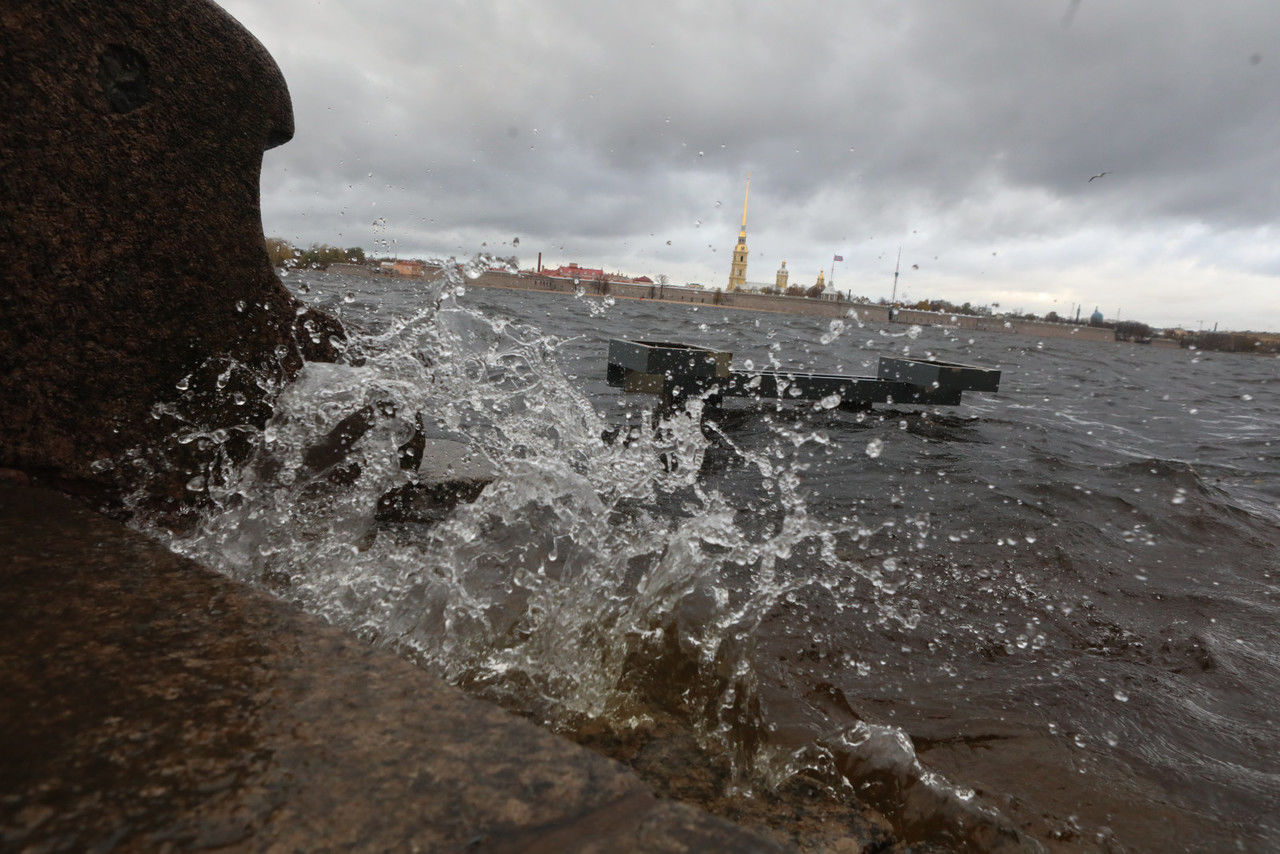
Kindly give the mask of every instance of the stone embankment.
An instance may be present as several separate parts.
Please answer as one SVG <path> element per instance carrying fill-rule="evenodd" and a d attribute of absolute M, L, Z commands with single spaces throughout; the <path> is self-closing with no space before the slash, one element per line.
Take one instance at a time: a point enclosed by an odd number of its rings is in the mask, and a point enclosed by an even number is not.
<path fill-rule="evenodd" d="M 326 271 L 346 275 L 369 277 L 377 277 L 383 275 L 374 268 L 366 264 L 338 263 L 329 265 Z"/>
<path fill-rule="evenodd" d="M 782 313 L 835 319 L 846 318 L 852 310 L 864 322 L 891 323 L 888 307 L 869 303 L 750 293 L 733 293 L 667 285 L 587 281 L 575 284 L 571 280 L 542 276 L 489 271 L 470 283 L 478 286 L 572 294 L 581 289 L 587 294 L 627 299 L 644 299 L 764 312 Z M 912 309 L 898 309 L 892 322 L 982 332 L 1008 333 L 1045 338 L 1071 338 L 1084 341 L 1115 342 L 1115 334 L 1110 329 L 1033 321 L 929 312 Z"/>
<path fill-rule="evenodd" d="M 12 851 L 197 851 L 217 849 L 276 851 L 782 851 L 777 842 L 685 805 L 659 798 L 627 768 L 450 687 L 384 649 L 376 649 L 272 597 L 229 580 L 53 492 L 0 481 L 0 674 L 0 849 Z"/>

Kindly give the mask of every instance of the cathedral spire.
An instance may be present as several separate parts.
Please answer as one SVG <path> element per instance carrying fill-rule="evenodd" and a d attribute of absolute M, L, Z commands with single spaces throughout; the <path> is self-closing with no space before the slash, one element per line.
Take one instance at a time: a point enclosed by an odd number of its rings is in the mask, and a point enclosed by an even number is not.
<path fill-rule="evenodd" d="M 731 292 L 739 290 L 745 285 L 747 261 L 746 225 L 749 196 L 750 178 L 750 173 L 747 178 L 746 192 L 744 198 L 742 221 L 737 243 L 733 252 L 733 257 L 727 290 Z"/>

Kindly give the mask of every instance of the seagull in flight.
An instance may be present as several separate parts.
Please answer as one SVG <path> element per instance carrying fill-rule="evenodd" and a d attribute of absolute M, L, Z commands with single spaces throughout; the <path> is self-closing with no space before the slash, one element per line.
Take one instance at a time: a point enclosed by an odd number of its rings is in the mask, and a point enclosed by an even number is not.
<path fill-rule="evenodd" d="M 1088 180 L 1089 183 L 1108 174 L 1108 171 L 1104 171 L 1092 176 Z"/>

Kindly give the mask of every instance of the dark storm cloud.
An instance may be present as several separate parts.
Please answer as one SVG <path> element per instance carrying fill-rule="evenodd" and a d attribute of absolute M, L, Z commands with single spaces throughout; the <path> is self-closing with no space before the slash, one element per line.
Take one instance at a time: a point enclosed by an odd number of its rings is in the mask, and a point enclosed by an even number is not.
<path fill-rule="evenodd" d="M 275 54 L 293 90 L 299 135 L 269 157 L 263 177 L 266 229 L 300 240 L 393 245 L 400 254 L 468 253 L 520 237 L 522 251 L 621 269 L 717 282 L 725 276 L 747 174 L 752 174 L 750 279 L 768 281 L 780 259 L 808 272 L 844 253 L 843 286 L 875 295 L 898 244 L 919 266 L 916 289 L 979 300 L 1022 287 L 1028 308 L 1045 311 L 1053 301 L 1106 302 L 1124 288 L 1154 321 L 1178 322 L 1167 309 L 1229 285 L 1237 293 L 1239 322 L 1280 326 L 1272 278 L 1280 264 L 1273 225 L 1280 196 L 1280 100 L 1279 17 L 1264 3 L 1136 2 L 895 2 L 751 4 L 720 2 L 633 4 L 547 2 L 348 3 L 336 8 L 287 0 L 269 5 L 226 4 Z"/>

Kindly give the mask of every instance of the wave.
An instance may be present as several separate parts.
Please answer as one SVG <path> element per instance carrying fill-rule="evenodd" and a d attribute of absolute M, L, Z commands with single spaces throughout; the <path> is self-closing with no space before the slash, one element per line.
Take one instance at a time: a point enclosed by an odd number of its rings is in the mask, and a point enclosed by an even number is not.
<path fill-rule="evenodd" d="M 995 812 L 920 764 L 905 731 L 846 716 L 835 726 L 820 711 L 800 744 L 782 740 L 762 696 L 759 641 L 762 621 L 791 596 L 817 583 L 840 608 L 859 607 L 877 624 L 910 628 L 919 616 L 897 596 L 898 582 L 887 562 L 864 560 L 858 544 L 876 533 L 854 522 L 834 523 L 811 515 L 804 493 L 804 453 L 824 448 L 824 431 L 783 422 L 757 422 L 771 440 L 743 442 L 731 427 L 705 434 L 697 404 L 654 425 L 653 413 L 634 409 L 613 425 L 566 375 L 556 358 L 565 343 L 508 317 L 483 313 L 458 303 L 467 270 L 457 267 L 420 293 L 421 307 L 353 332 L 341 363 L 309 365 L 278 398 L 274 415 L 262 431 L 247 426 L 236 435 L 252 449 L 246 464 L 223 463 L 201 480 L 211 506 L 191 530 L 163 535 L 175 550 L 247 583 L 262 586 L 378 644 L 391 646 L 447 679 L 565 732 L 631 732 L 660 720 L 676 720 L 726 772 L 722 785 L 733 792 L 779 791 L 800 775 L 882 811 L 905 839 L 932 839 L 986 850 L 997 843 L 1029 844 Z M 388 501 L 416 478 L 401 467 L 405 448 L 417 440 L 438 457 L 466 453 L 441 469 L 467 470 L 475 488 L 455 504 L 433 508 L 431 524 L 387 513 Z M 971 429 L 958 419 L 916 419 L 916 432 L 935 439 L 971 441 Z M 716 457 L 750 476 L 749 501 L 703 474 Z M 357 413 L 360 431 L 343 431 Z"/>

